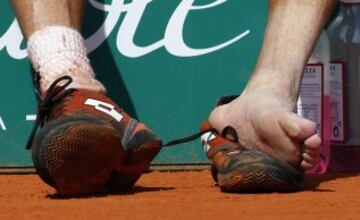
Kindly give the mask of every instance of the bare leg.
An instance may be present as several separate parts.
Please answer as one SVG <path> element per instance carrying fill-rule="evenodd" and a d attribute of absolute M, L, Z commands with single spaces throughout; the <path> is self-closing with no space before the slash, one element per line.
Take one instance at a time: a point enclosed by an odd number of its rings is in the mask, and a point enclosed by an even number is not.
<path fill-rule="evenodd" d="M 81 26 L 82 17 L 83 11 L 84 0 L 28 0 L 12 0 L 12 4 L 17 18 L 19 22 L 24 35 L 27 39 L 34 32 L 38 30 L 42 29 L 48 26 L 64 26 L 71 27 L 75 28 L 79 30 Z"/>
<path fill-rule="evenodd" d="M 117 168 L 123 165 L 122 160 L 121 138 L 117 134 L 113 122 L 119 122 L 119 126 L 128 126 L 127 122 L 135 129 L 132 119 L 120 110 L 113 101 L 104 95 L 105 89 L 101 83 L 95 79 L 95 75 L 87 57 L 85 42 L 80 32 L 84 5 L 84 0 L 13 0 L 12 3 L 22 30 L 27 40 L 28 54 L 40 82 L 40 90 L 43 97 L 38 108 L 37 122 L 41 129 L 38 133 L 35 129 L 30 137 L 27 147 L 32 148 L 34 165 L 39 175 L 44 181 L 52 186 L 62 195 L 71 195 L 95 192 L 102 188 Z M 135 182 L 149 165 L 151 158 L 145 159 L 134 166 L 142 170 L 133 169 L 137 172 L 129 172 L 128 176 L 122 176 L 117 178 L 128 180 L 123 182 L 114 179 L 113 188 L 121 187 L 120 182 L 128 186 Z M 139 124 L 140 128 L 136 128 L 138 132 L 143 132 L 145 126 Z M 146 155 L 154 157 L 158 150 L 154 153 Z M 140 142 L 138 146 L 144 146 Z"/>
<path fill-rule="evenodd" d="M 237 131 L 240 143 L 249 148 L 255 148 L 283 161 L 287 162 L 295 167 L 312 168 L 319 158 L 321 147 L 321 140 L 315 133 L 315 123 L 299 117 L 293 113 L 297 99 L 304 67 L 317 39 L 336 3 L 336 0 L 314 0 L 310 1 L 290 0 L 271 0 L 268 24 L 263 45 L 256 68 L 246 88 L 239 98 L 228 104 L 215 109 L 210 116 L 210 121 L 213 126 L 220 131 L 227 125 L 233 126 Z"/>
<path fill-rule="evenodd" d="M 83 22 L 84 14 L 84 10 L 86 3 L 86 1 L 84 0 L 67 0 L 68 2 L 70 15 L 70 19 L 72 27 L 76 28 L 77 30 L 81 30 Z"/>

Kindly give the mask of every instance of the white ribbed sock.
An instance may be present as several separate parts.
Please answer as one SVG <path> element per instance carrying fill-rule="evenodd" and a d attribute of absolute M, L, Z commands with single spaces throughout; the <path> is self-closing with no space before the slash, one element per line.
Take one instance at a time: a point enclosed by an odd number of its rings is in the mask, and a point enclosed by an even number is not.
<path fill-rule="evenodd" d="M 95 79 L 95 74 L 90 64 L 86 54 L 86 49 L 84 43 L 84 39 L 78 31 L 64 26 L 50 26 L 35 32 L 31 35 L 28 41 L 28 50 L 29 58 L 31 61 L 35 70 L 40 74 L 40 86 L 42 92 L 46 91 L 53 81 L 60 77 L 67 75 L 71 76 L 73 79 L 73 83 L 68 87 L 71 88 L 86 89 L 104 92 L 105 88 L 100 82 Z"/>

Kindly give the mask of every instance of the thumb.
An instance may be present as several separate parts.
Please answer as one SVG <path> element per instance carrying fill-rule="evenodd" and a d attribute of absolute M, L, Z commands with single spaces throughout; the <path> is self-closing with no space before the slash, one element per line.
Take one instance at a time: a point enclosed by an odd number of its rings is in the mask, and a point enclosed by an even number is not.
<path fill-rule="evenodd" d="M 226 125 L 224 124 L 225 120 L 225 106 L 217 106 L 211 113 L 209 117 L 209 121 L 212 127 L 216 129 L 219 134 L 221 134 L 223 130 Z"/>
<path fill-rule="evenodd" d="M 234 142 L 238 142 L 238 138 L 236 130 L 228 123 L 227 124 L 226 112 L 225 114 L 226 110 L 223 108 L 226 108 L 226 105 L 222 106 L 219 106 L 214 109 L 210 115 L 209 120 L 210 123 L 212 127 L 216 129 L 218 133 L 219 134 L 225 138 L 229 140 Z"/>

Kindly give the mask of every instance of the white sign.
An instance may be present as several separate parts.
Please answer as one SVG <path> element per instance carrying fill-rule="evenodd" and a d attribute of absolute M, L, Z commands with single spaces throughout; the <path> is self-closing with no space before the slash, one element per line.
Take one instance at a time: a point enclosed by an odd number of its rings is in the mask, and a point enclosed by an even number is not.
<path fill-rule="evenodd" d="M 114 30 L 122 14 L 125 13 L 125 16 L 118 30 L 116 43 L 118 51 L 126 57 L 135 58 L 144 56 L 151 53 L 156 50 L 163 47 L 172 55 L 180 57 L 189 57 L 198 56 L 211 53 L 222 49 L 238 41 L 251 33 L 249 29 L 243 31 L 233 38 L 225 40 L 216 45 L 210 46 L 207 48 L 193 48 L 185 43 L 183 36 L 184 32 L 185 21 L 189 13 L 212 8 L 224 4 L 228 0 L 215 0 L 210 3 L 202 5 L 193 5 L 195 0 L 182 0 L 174 11 L 167 24 L 163 39 L 161 39 L 147 46 L 138 46 L 134 41 L 134 36 L 141 21 L 148 4 L 154 0 L 134 0 L 129 3 L 125 3 L 125 0 L 114 0 L 109 4 L 102 3 L 95 0 L 89 0 L 90 4 L 97 9 L 106 12 L 107 15 L 104 22 L 96 32 L 85 41 L 88 49 L 88 53 L 92 52 L 104 42 Z M 26 49 L 21 49 L 21 45 L 23 38 L 17 20 L 14 20 L 7 31 L 0 37 L 0 51 L 6 48 L 8 55 L 15 59 L 23 59 L 27 57 L 27 53 Z"/>
<path fill-rule="evenodd" d="M 0 117 L 0 129 L 4 131 L 7 130 L 7 129 L 3 120 L 1 116 Z"/>
<path fill-rule="evenodd" d="M 310 65 L 310 64 L 306 66 L 301 86 L 299 99 L 297 105 L 297 111 L 298 115 L 304 118 L 311 120 L 315 122 L 317 126 L 318 133 L 322 138 L 322 120 L 323 114 L 322 116 L 323 88 L 323 67 L 321 64 L 317 65 L 318 64 Z"/>
<path fill-rule="evenodd" d="M 344 63 L 331 63 L 329 70 L 330 94 L 330 99 L 331 121 L 331 141 L 341 142 L 345 141 L 345 128 L 346 126 L 344 118 L 344 90 L 343 67 Z"/>

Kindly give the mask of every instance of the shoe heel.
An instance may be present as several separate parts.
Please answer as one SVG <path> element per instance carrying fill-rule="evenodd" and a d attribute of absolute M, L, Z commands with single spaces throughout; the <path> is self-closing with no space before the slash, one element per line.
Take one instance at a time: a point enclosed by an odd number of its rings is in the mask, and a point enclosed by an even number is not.
<path fill-rule="evenodd" d="M 100 119 L 91 117 L 81 118 L 71 118 L 63 117 L 46 124 L 39 133 L 34 142 L 32 155 L 35 167 L 41 179 L 56 189 L 59 194 L 64 195 L 75 195 L 91 193 L 95 192 L 101 189 L 105 182 L 109 180 L 112 172 L 115 168 L 115 163 L 124 153 L 120 146 L 121 146 L 120 140 L 114 128 L 108 123 Z"/>

